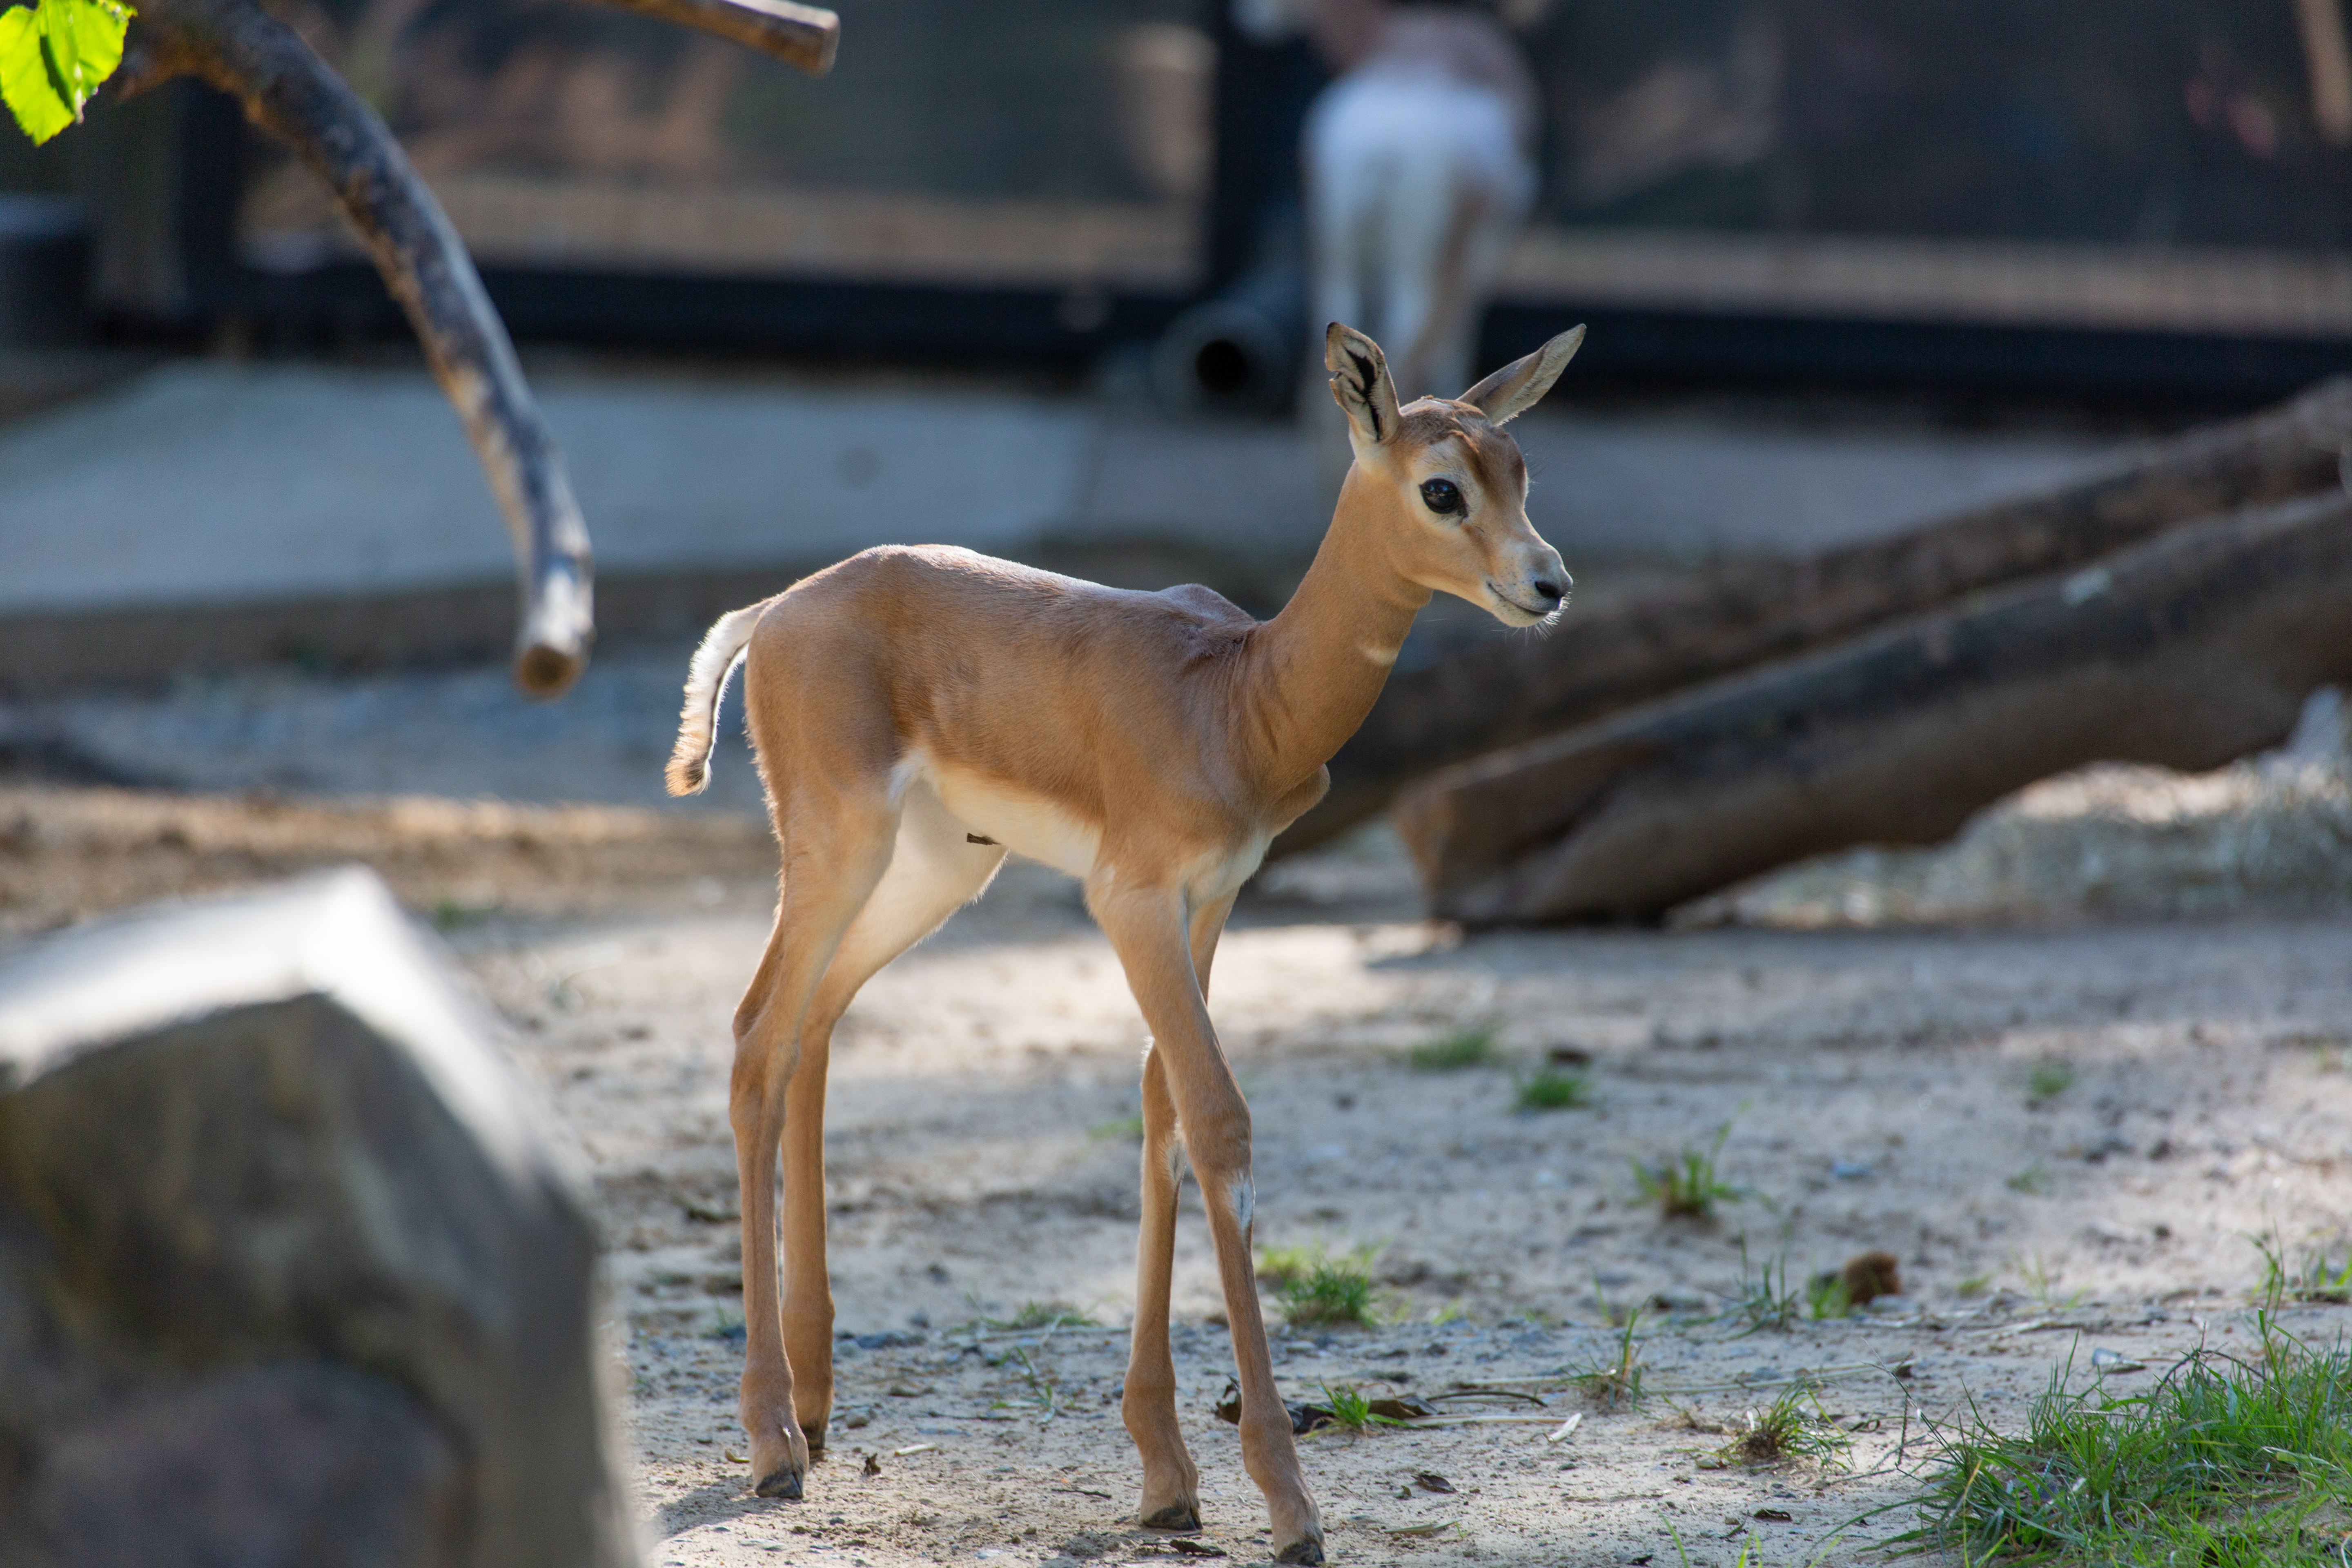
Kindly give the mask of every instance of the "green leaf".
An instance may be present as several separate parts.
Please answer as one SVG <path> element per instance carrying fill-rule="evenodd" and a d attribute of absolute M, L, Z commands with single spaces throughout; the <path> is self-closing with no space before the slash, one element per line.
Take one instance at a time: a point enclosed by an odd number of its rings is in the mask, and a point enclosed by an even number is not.
<path fill-rule="evenodd" d="M 118 0 L 41 0 L 39 15 L 45 43 L 53 70 L 79 120 L 80 109 L 121 63 L 128 22 L 132 13 Z"/>
<path fill-rule="evenodd" d="M 0 101 L 5 101 L 21 129 L 37 144 L 47 141 L 74 121 L 74 112 L 57 89 L 43 46 L 42 32 L 36 11 L 12 5 L 0 13 Z"/>
<path fill-rule="evenodd" d="M 82 107 L 120 65 L 131 8 L 118 0 L 38 0 L 37 8 L 17 5 L 0 11 L 0 95 L 22 129 L 36 143 L 44 142 L 80 118 Z"/>

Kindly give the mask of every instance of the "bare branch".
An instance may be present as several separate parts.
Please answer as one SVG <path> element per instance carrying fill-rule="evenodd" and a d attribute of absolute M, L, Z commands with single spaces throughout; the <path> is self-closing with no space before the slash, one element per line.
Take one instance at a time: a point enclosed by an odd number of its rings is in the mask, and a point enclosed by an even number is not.
<path fill-rule="evenodd" d="M 142 0 L 132 31 L 133 85 L 145 88 L 176 75 L 192 74 L 238 98 L 253 122 L 288 144 L 326 184 L 367 245 L 381 274 L 407 315 L 443 391 L 456 407 L 512 536 L 521 578 L 521 612 L 513 671 L 518 687 L 534 698 L 560 696 L 584 668 L 593 635 L 592 563 L 588 536 L 560 452 L 530 395 L 509 341 L 459 237 L 384 123 L 294 32 L 247 0 Z"/>
<path fill-rule="evenodd" d="M 824 75 L 833 68 L 839 37 L 839 19 L 833 11 L 788 0 L 603 0 L 605 4 L 671 23 L 705 31 L 772 56 L 813 75 Z"/>

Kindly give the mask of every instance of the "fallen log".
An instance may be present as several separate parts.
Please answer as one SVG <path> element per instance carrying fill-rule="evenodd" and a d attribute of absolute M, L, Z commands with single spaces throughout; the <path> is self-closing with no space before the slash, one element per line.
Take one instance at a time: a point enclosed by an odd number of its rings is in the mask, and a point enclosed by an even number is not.
<path fill-rule="evenodd" d="M 1907 533 L 1795 559 L 1745 562 L 1568 616 L 1549 638 L 1497 641 L 1391 679 L 1364 724 L 1330 762 L 1331 793 L 1276 841 L 1276 854 L 1311 847 L 1378 814 L 1409 781 L 1482 753 L 1551 735 L 1689 686 L 1818 647 L 1977 592 L 2086 563 L 2184 521 L 2330 488 L 2339 481 L 2339 452 L 2352 438 L 2352 381 L 2334 379 L 2276 408 L 2142 447 L 2105 472 L 2050 494 L 1988 506 Z"/>
<path fill-rule="evenodd" d="M 1395 813 L 1435 913 L 1470 925 L 1654 918 L 1681 902 L 1803 858 L 1864 844 L 1926 844 L 1951 836 L 1973 812 L 2030 782 L 2094 761 L 2134 761 L 2207 770 L 2284 738 L 2309 690 L 2352 676 L 2352 500 L 2337 490 L 2182 527 L 2071 574 L 2038 581 L 1444 772 L 1405 795 Z"/>

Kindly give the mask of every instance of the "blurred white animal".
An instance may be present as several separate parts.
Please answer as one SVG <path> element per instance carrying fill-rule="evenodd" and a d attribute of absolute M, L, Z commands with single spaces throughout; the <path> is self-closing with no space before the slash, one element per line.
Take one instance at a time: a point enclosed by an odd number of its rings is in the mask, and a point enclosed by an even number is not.
<path fill-rule="evenodd" d="M 1444 395 L 1469 382 L 1479 320 L 1536 195 L 1537 93 L 1531 75 L 1517 47 L 1495 18 L 1469 9 L 1387 4 L 1387 0 L 1238 0 L 1236 21 L 1262 41 L 1304 31 L 1338 77 L 1311 105 L 1303 134 L 1312 336 L 1318 346 L 1328 322 L 1355 323 L 1392 348 L 1391 368 L 1401 397 Z M 1309 376 L 1310 407 L 1320 403 L 1321 376 Z"/>

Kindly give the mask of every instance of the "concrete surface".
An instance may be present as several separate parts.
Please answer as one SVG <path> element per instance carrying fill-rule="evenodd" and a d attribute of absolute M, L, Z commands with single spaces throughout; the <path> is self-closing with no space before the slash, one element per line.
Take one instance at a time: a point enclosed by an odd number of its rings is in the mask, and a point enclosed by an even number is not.
<path fill-rule="evenodd" d="M 512 636 L 514 592 L 507 536 L 452 412 L 419 371 L 192 360 L 162 364 L 0 426 L 0 694 L 30 697 L 280 663 L 378 668 L 498 658 Z M 1319 458 L 1286 426 L 1165 421 L 1135 403 L 973 386 L 583 370 L 559 365 L 534 377 L 590 523 L 598 562 L 598 624 L 605 638 L 682 636 L 836 559 L 878 542 L 951 542 L 1132 587 L 1204 580 L 1258 613 L 1271 613 L 1310 556 L 1329 516 Z M 1589 604 L 1602 563 L 1672 566 L 1724 555 L 1808 550 L 1892 530 L 2074 474 L 2112 445 L 2083 437 L 1773 427 L 1697 415 L 1596 416 L 1553 410 L 1517 423 L 1536 483 L 1530 511 L 1564 551 Z"/>

